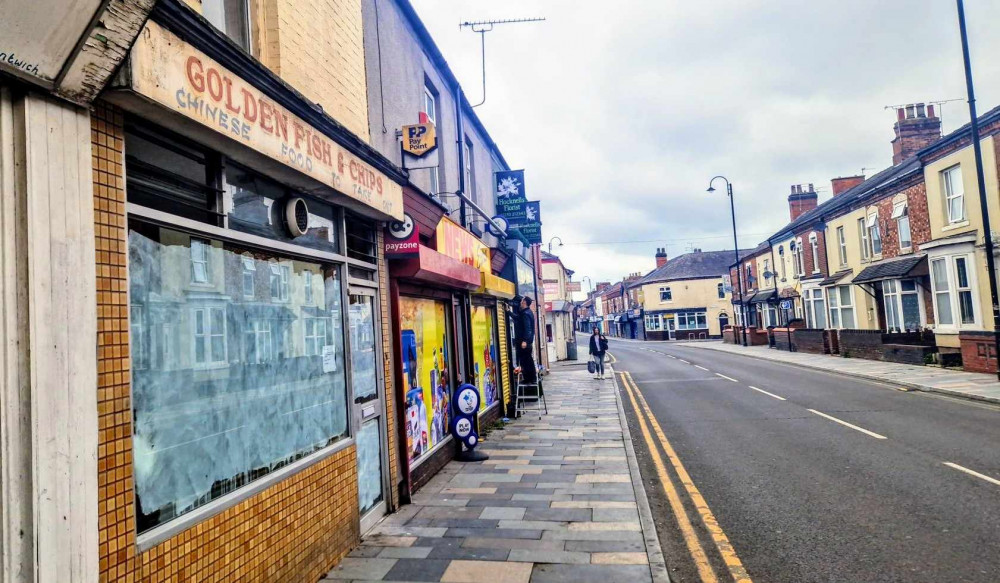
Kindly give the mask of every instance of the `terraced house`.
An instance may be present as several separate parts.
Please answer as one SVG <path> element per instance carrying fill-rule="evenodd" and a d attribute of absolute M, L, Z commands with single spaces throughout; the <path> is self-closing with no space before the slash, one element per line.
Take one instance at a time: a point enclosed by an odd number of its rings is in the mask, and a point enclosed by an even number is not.
<path fill-rule="evenodd" d="M 992 349 L 991 314 L 983 241 L 986 232 L 979 209 L 975 169 L 969 125 L 942 137 L 933 106 L 914 104 L 898 109 L 893 144 L 893 166 L 864 179 L 856 175 L 832 180 L 833 197 L 796 215 L 803 206 L 800 188 L 794 187 L 789 199 L 792 222 L 767 240 L 777 269 L 779 317 L 775 322 L 757 319 L 748 305 L 755 301 L 760 285 L 744 298 L 732 298 L 749 310 L 749 327 L 770 330 L 769 342 L 776 347 L 921 364 L 961 365 L 969 370 L 995 370 L 996 362 Z M 980 117 L 986 186 L 991 209 L 998 206 L 996 141 L 1000 128 L 1000 110 L 996 109 Z M 752 275 L 767 256 L 762 247 L 755 250 L 753 267 L 748 258 L 741 267 Z M 734 277 L 736 265 L 729 266 Z"/>

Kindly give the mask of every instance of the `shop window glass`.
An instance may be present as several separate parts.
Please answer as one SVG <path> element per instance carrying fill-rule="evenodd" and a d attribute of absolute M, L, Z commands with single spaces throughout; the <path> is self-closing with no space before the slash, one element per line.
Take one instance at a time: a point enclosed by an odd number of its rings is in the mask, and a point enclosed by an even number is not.
<path fill-rule="evenodd" d="M 302 195 L 276 182 L 230 162 L 225 169 L 225 207 L 228 213 L 229 227 L 234 230 L 275 240 L 293 243 L 304 247 L 336 253 L 340 253 L 338 222 L 338 212 L 334 207 L 320 200 L 305 197 L 309 211 L 308 232 L 304 235 L 293 238 L 286 227 L 285 209 L 288 199 Z"/>
<path fill-rule="evenodd" d="M 358 483 L 359 506 L 361 515 L 374 507 L 383 500 L 382 480 L 382 469 L 381 446 L 379 420 L 375 418 L 363 423 L 357 435 L 357 453 L 359 478 Z"/>
<path fill-rule="evenodd" d="M 449 337 L 446 304 L 436 300 L 402 297 L 399 301 L 401 349 L 405 402 L 406 443 L 408 458 L 411 464 L 425 458 L 428 452 L 444 442 L 448 434 L 451 416 L 450 405 L 452 391 L 450 369 Z"/>
<path fill-rule="evenodd" d="M 375 323 L 374 314 L 374 297 L 365 295 L 350 295 L 349 322 L 351 338 L 352 384 L 352 390 L 355 402 L 360 403 L 367 402 L 377 396 Z"/>
<path fill-rule="evenodd" d="M 130 121 L 125 130 L 126 180 L 127 201 L 143 206 L 167 212 L 190 219 L 216 224 L 219 216 L 215 211 L 218 190 L 214 187 L 219 167 L 214 157 L 198 146 L 163 130 L 135 124 Z"/>
<path fill-rule="evenodd" d="M 352 215 L 348 215 L 346 221 L 347 255 L 352 258 L 374 264 L 377 263 L 376 231 L 374 222 Z"/>
<path fill-rule="evenodd" d="M 495 330 L 495 309 L 487 306 L 473 306 L 472 313 L 473 375 L 481 396 L 479 409 L 484 410 L 498 402 L 501 398 L 497 372 L 497 362 L 498 354 Z"/>
<path fill-rule="evenodd" d="M 343 363 L 344 348 L 338 267 L 253 253 L 255 263 L 285 266 L 293 283 L 300 282 L 306 272 L 323 273 L 323 292 L 312 307 L 295 301 L 269 302 L 269 295 L 247 299 L 244 279 L 249 251 L 217 241 L 207 241 L 208 278 L 206 284 L 194 286 L 188 273 L 193 237 L 170 229 L 135 222 L 128 237 L 132 335 L 145 354 L 145 366 L 132 368 L 133 439 L 137 523 L 140 534 L 238 489 L 286 465 L 348 437 L 347 387 Z M 310 347 L 297 340 L 308 329 L 314 341 Z M 325 323 L 307 328 L 308 321 Z"/>

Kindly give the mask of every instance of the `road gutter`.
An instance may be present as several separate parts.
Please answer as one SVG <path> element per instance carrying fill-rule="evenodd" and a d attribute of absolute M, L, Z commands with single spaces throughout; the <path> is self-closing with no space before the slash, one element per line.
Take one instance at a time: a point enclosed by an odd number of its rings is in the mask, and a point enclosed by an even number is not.
<path fill-rule="evenodd" d="M 668 571 L 643 483 L 625 412 L 621 393 L 615 372 L 612 367 L 608 366 L 613 381 L 620 423 L 622 429 L 631 481 L 633 487 L 646 549 L 648 562 L 653 583 L 671 583 Z"/>
<path fill-rule="evenodd" d="M 685 342 L 684 345 L 695 348 L 746 357 L 768 362 L 778 362 L 784 365 L 797 367 L 801 369 L 821 371 L 826 373 L 856 378 L 874 382 L 901 390 L 891 385 L 897 385 L 905 391 L 914 391 L 940 394 L 969 400 L 994 404 L 1000 404 L 1000 398 L 988 397 L 945 388 L 932 387 L 893 379 L 888 379 L 863 373 L 833 370 L 814 365 L 783 360 L 756 355 L 701 347 Z M 831 355 L 823 355 L 833 358 Z"/>

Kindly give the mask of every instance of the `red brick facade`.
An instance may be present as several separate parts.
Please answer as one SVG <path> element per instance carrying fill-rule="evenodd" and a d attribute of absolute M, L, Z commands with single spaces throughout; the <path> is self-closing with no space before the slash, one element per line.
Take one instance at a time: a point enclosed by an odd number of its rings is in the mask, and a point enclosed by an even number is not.
<path fill-rule="evenodd" d="M 925 182 L 921 181 L 903 191 L 906 195 L 913 253 L 919 251 L 921 245 L 931 239 L 931 234 Z M 893 200 L 898 193 L 894 193 L 879 200 L 874 204 L 878 210 L 879 224 L 882 235 L 882 258 L 887 259 L 900 256 L 899 235 L 896 221 L 891 218 L 894 204 Z"/>
<path fill-rule="evenodd" d="M 801 231 L 796 234 L 797 244 L 799 239 L 801 239 L 803 264 L 804 273 L 803 277 L 806 278 L 816 275 L 814 272 L 817 268 L 814 262 L 811 244 L 811 235 L 815 234 L 817 243 L 817 254 L 819 262 L 818 270 L 820 275 L 826 277 L 829 273 L 827 261 L 825 241 L 825 228 L 811 228 L 806 230 Z"/>
<path fill-rule="evenodd" d="M 962 332 L 960 336 L 962 363 L 963 369 L 970 372 L 993 373 L 997 372 L 997 360 L 993 332 Z"/>

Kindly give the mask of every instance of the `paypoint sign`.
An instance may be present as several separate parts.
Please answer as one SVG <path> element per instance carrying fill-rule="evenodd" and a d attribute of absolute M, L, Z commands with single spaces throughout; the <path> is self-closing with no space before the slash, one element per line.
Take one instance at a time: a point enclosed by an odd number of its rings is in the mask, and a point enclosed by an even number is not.
<path fill-rule="evenodd" d="M 437 145 L 436 140 L 436 129 L 434 124 L 430 123 L 423 123 L 411 125 L 403 126 L 403 139 L 402 144 L 405 151 L 410 154 L 417 157 L 422 157 L 435 149 Z"/>

